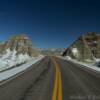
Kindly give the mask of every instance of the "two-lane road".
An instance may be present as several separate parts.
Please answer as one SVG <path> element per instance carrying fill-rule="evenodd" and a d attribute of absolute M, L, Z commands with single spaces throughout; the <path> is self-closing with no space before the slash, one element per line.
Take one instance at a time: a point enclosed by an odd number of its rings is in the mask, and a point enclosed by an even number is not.
<path fill-rule="evenodd" d="M 0 100 L 100 100 L 100 74 L 92 71 L 85 68 L 80 68 L 82 67 L 71 62 L 66 61 L 55 57 L 45 57 L 43 60 L 37 63 L 23 73 L 9 81 L 5 82 L 3 82 L 5 83 L 0 85 Z"/>

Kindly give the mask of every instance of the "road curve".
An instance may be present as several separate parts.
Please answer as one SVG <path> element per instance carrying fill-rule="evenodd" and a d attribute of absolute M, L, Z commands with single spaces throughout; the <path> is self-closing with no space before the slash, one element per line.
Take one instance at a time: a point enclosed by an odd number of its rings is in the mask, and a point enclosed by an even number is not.
<path fill-rule="evenodd" d="M 100 74 L 84 68 L 71 62 L 63 60 L 59 58 L 53 57 L 45 57 L 43 60 L 37 63 L 23 73 L 9 81 L 1 85 L 0 86 L 0 100 L 100 100 Z"/>

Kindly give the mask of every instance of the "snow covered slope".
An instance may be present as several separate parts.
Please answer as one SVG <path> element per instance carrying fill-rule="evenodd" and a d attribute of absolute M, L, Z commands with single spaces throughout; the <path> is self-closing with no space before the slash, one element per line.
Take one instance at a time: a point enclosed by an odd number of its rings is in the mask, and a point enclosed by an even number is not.
<path fill-rule="evenodd" d="M 25 64 L 21 65 L 18 67 L 16 67 L 6 71 L 0 73 L 0 81 L 6 80 L 7 79 L 17 74 L 22 72 L 28 68 L 33 66 L 32 65 L 44 58 L 45 57 L 41 56 L 39 57 L 33 57 L 30 61 Z"/>
<path fill-rule="evenodd" d="M 1 55 L 0 62 L 0 71 L 2 71 L 8 69 L 12 67 L 19 66 L 17 65 L 22 64 L 29 61 L 29 60 L 33 58 L 31 57 L 26 53 L 24 54 L 18 54 L 17 56 L 17 51 L 14 49 L 12 52 L 9 48 L 7 49 L 5 54 Z"/>

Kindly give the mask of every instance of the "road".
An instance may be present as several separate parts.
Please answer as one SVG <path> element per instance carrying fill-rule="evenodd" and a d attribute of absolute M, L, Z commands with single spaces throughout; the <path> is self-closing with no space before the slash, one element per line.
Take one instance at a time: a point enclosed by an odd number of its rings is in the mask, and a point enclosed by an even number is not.
<path fill-rule="evenodd" d="M 45 57 L 45 58 L 38 62 L 28 69 L 25 72 L 13 77 L 12 79 L 9 79 L 1 84 L 0 82 L 0 100 L 100 100 L 100 73 L 95 72 L 91 70 L 81 67 L 81 66 L 68 61 L 63 60 L 59 58 L 53 57 Z"/>

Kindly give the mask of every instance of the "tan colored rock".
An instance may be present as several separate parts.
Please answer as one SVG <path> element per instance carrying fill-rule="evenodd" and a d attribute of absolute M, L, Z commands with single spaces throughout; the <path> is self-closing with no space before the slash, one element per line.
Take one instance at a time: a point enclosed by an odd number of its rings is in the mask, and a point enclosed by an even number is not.
<path fill-rule="evenodd" d="M 70 56 L 75 59 L 84 61 L 84 60 L 88 59 L 93 60 L 95 58 L 100 58 L 100 33 L 92 32 L 87 32 L 89 33 L 84 34 L 77 39 L 73 44 L 64 51 L 63 56 Z M 73 49 L 71 48 L 77 48 L 80 56 L 78 57 L 80 58 L 76 58 L 73 54 L 71 50 Z"/>

